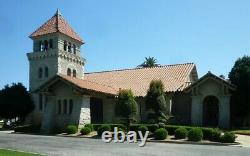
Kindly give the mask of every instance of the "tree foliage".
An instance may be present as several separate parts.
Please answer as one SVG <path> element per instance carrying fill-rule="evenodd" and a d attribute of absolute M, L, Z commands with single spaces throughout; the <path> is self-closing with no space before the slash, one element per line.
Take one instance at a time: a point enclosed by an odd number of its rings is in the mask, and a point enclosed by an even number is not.
<path fill-rule="evenodd" d="M 145 57 L 145 61 L 140 65 L 137 67 L 144 67 L 142 68 L 149 67 L 153 67 L 160 66 L 157 64 L 157 60 L 153 57 Z"/>
<path fill-rule="evenodd" d="M 13 118 L 18 117 L 21 119 L 25 119 L 23 118 L 34 109 L 34 104 L 30 95 L 26 89 L 21 83 L 16 83 L 18 84 L 12 84 L 12 86 L 10 86 L 6 85 L 0 92 L 0 117 L 9 119 Z"/>
<path fill-rule="evenodd" d="M 137 112 L 137 103 L 134 96 L 132 91 L 130 90 L 120 90 L 119 94 L 118 95 L 118 100 L 115 109 L 116 115 L 120 117 L 126 121 L 127 126 L 129 126 L 132 121 L 135 121 L 135 116 Z"/>
<path fill-rule="evenodd" d="M 166 112 L 167 112 L 167 108 L 166 103 L 164 91 L 164 86 L 161 80 L 155 80 L 151 81 L 149 89 L 147 93 L 145 101 L 147 109 L 152 111 L 154 111 L 150 113 L 148 117 L 149 119 L 153 119 L 155 123 L 156 122 L 161 123 L 166 123 L 167 119 Z"/>
<path fill-rule="evenodd" d="M 245 118 L 250 115 L 250 58 L 249 56 L 245 56 L 243 57 L 238 59 L 235 63 L 229 74 L 229 78 L 231 82 L 237 86 L 237 88 L 235 92 L 233 93 L 232 100 L 231 105 L 232 103 L 232 110 L 233 115 L 238 116 L 242 116 L 240 117 Z"/>

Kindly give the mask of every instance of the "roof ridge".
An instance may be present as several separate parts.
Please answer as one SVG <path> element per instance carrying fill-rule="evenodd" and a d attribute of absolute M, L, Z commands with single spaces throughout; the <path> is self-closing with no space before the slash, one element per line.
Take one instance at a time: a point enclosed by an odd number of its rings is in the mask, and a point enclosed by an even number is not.
<path fill-rule="evenodd" d="M 124 71 L 129 70 L 127 71 L 134 70 L 138 70 L 147 69 L 160 68 L 172 66 L 184 65 L 191 64 L 195 64 L 192 62 L 188 62 L 186 63 L 171 64 L 167 65 L 161 65 L 153 67 L 141 67 L 137 68 L 139 67 L 135 68 L 130 68 L 120 69 L 108 70 L 93 72 L 87 72 L 84 74 L 88 74 L 101 73 L 111 72 L 120 71 Z"/>

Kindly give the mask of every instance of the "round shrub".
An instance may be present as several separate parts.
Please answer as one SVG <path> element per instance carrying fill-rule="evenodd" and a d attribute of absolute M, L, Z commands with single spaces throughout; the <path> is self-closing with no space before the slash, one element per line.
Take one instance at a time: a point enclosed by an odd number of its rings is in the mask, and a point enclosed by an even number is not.
<path fill-rule="evenodd" d="M 221 142 L 226 143 L 234 143 L 236 138 L 235 133 L 231 132 L 225 132 L 223 136 L 221 138 Z"/>
<path fill-rule="evenodd" d="M 74 125 L 70 125 L 66 127 L 66 133 L 69 134 L 73 134 L 77 133 L 77 127 Z"/>
<path fill-rule="evenodd" d="M 203 137 L 203 134 L 201 129 L 199 128 L 192 128 L 188 133 L 188 140 L 193 141 L 201 141 Z"/>
<path fill-rule="evenodd" d="M 92 124 L 85 124 L 84 128 L 85 127 L 87 127 L 91 129 L 92 132 L 94 129 Z"/>
<path fill-rule="evenodd" d="M 187 129 L 183 127 L 176 129 L 175 132 L 175 138 L 178 139 L 183 139 L 187 137 L 187 133 L 188 133 Z"/>
<path fill-rule="evenodd" d="M 104 131 L 111 131 L 111 129 L 110 125 L 101 125 L 98 129 L 97 134 L 98 132 L 98 136 L 101 136 Z"/>
<path fill-rule="evenodd" d="M 203 139 L 208 140 L 212 140 L 214 129 L 212 128 L 202 128 L 203 135 Z"/>
<path fill-rule="evenodd" d="M 140 126 L 139 128 L 138 126 L 138 131 L 142 131 L 141 132 L 144 136 L 147 130 L 148 132 L 148 128 L 145 126 Z"/>
<path fill-rule="evenodd" d="M 222 134 L 220 130 L 218 129 L 213 129 L 212 137 L 211 141 L 213 141 L 220 142 L 221 140 L 221 134 Z"/>
<path fill-rule="evenodd" d="M 168 133 L 166 129 L 164 128 L 161 128 L 157 129 L 154 133 L 155 139 L 158 140 L 163 140 L 167 138 Z"/>
<path fill-rule="evenodd" d="M 82 135 L 86 135 L 90 133 L 91 131 L 92 130 L 88 127 L 83 127 L 85 128 L 82 128 L 80 132 L 81 132 Z"/>

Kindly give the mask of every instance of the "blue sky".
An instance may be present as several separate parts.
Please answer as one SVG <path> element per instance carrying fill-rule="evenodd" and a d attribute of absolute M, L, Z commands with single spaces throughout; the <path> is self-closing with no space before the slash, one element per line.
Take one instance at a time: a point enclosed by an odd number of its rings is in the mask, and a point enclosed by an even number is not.
<path fill-rule="evenodd" d="M 54 15 L 57 8 L 59 8 L 63 16 L 73 28 L 87 43 L 81 47 L 82 54 L 87 60 L 85 68 L 86 72 L 128 68 L 132 68 L 143 62 L 145 56 L 152 56 L 156 58 L 161 65 L 190 62 L 194 62 L 197 66 L 199 77 L 203 76 L 209 70 L 218 75 L 222 74 L 227 76 L 236 59 L 244 55 L 250 55 L 250 1 L 246 0 L 231 1 L 229 0 L 191 0 L 187 1 L 181 0 L 105 0 L 44 0 L 40 1 L 30 0 L 0 0 L 0 7 L 0 71 L 1 75 L 0 80 L 0 89 L 6 84 L 14 82 L 21 82 L 28 86 L 28 73 L 29 71 L 26 53 L 32 51 L 32 40 L 28 38 L 31 33 Z"/>

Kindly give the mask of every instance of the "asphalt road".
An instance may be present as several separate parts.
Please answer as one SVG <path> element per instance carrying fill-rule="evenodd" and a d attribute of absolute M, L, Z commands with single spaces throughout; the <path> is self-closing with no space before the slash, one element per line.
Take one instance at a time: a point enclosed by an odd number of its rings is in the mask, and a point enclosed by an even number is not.
<path fill-rule="evenodd" d="M 5 148 L 38 153 L 47 155 L 52 156 L 109 156 L 113 155 L 122 156 L 131 156 L 135 155 L 137 156 L 141 155 L 146 156 L 158 155 L 163 156 L 250 156 L 250 148 L 223 146 L 198 145 L 178 144 L 156 143 L 147 143 L 144 147 L 140 147 L 136 144 L 122 143 L 105 143 L 100 139 L 74 138 L 65 137 L 47 136 L 30 135 L 22 134 L 7 134 L 0 131 L 0 148 Z"/>

